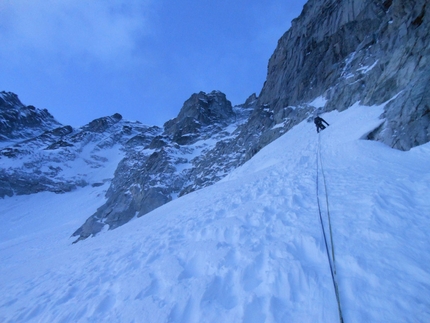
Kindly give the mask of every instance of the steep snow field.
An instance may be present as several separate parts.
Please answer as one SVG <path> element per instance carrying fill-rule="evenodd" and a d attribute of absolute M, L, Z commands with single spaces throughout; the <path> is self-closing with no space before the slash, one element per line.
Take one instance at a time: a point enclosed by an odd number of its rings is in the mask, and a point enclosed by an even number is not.
<path fill-rule="evenodd" d="M 1 231 L 0 236 L 0 322 L 329 322 L 339 322 L 338 310 L 318 213 L 316 187 L 318 142 L 324 173 L 319 173 L 319 195 L 326 232 L 328 232 L 327 211 L 324 189 L 326 185 L 333 235 L 340 300 L 345 322 L 430 322 L 430 143 L 406 152 L 397 151 L 378 143 L 360 139 L 380 123 L 381 107 L 355 106 L 341 113 L 333 112 L 322 116 L 331 125 L 317 136 L 313 123 L 303 122 L 262 150 L 251 160 L 219 183 L 173 201 L 113 231 L 103 232 L 96 237 L 74 244 L 69 235 L 104 202 L 104 191 L 108 186 L 83 188 L 63 195 L 44 193 L 28 196 L 17 196 L 0 200 Z"/>

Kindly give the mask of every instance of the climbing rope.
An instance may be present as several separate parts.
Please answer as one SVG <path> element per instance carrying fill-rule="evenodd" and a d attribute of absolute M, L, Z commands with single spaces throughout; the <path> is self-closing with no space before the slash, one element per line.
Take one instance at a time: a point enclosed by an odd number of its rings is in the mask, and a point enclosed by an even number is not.
<path fill-rule="evenodd" d="M 328 221 L 329 228 L 330 238 L 332 257 L 332 262 L 334 274 L 336 275 L 336 268 L 335 255 L 333 239 L 331 220 L 329 205 L 328 198 L 328 192 L 326 182 L 325 174 L 322 161 L 321 155 L 321 151 L 320 136 L 318 136 L 318 155 L 317 160 L 319 161 L 319 165 L 321 169 L 321 172 L 323 180 L 324 186 L 326 205 Z M 317 175 L 318 177 L 318 172 Z"/>
<path fill-rule="evenodd" d="M 320 135 L 318 135 L 317 155 L 316 160 L 316 190 L 318 209 L 324 240 L 332 279 L 336 297 L 338 308 L 340 323 L 344 322 L 341 308 L 339 292 L 336 273 L 335 260 L 335 256 L 331 223 L 328 198 L 327 188 L 325 176 L 321 156 L 321 148 Z M 330 254 L 323 220 L 319 195 L 319 179 L 320 167 L 323 180 L 325 193 L 329 230 L 331 246 L 331 257 Z"/>

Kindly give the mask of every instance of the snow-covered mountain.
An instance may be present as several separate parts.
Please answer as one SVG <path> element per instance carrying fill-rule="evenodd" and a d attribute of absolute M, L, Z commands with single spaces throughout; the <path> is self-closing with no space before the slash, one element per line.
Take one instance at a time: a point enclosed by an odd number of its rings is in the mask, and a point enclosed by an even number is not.
<path fill-rule="evenodd" d="M 3 92 L 0 95 L 0 102 L 8 102 L 0 106 L 1 112 L 0 118 L 2 125 L 0 132 L 2 139 L 0 151 L 0 197 L 27 194 L 32 194 L 44 191 L 49 191 L 59 193 L 69 192 L 79 187 L 89 185 L 96 186 L 111 180 L 118 164 L 124 156 L 127 148 L 132 145 L 129 140 L 138 137 L 143 141 L 150 142 L 154 136 L 160 132 L 159 127 L 147 127 L 138 122 L 124 121 L 119 113 L 109 117 L 99 118 L 78 129 L 62 125 L 51 116 L 48 111 L 25 105 L 21 103 L 15 94 Z M 99 168 L 106 168 L 110 169 L 108 177 L 103 177 L 107 173 Z"/>
<path fill-rule="evenodd" d="M 106 194 L 107 200 L 74 234 L 80 240 L 99 232 L 106 226 L 110 229 L 114 229 L 135 217 L 139 217 L 174 199 L 197 189 L 211 185 L 225 176 L 233 169 L 242 163 L 244 155 L 239 146 L 234 150 L 226 150 L 225 147 L 235 140 L 239 133 L 238 129 L 246 121 L 252 110 L 253 100 L 249 100 L 247 104 L 233 107 L 224 94 L 218 91 L 214 91 L 208 94 L 202 92 L 192 95 L 184 104 L 177 117 L 165 123 L 163 130 L 149 142 L 141 142 L 138 137 L 130 140 L 134 143 L 132 149 L 128 149 L 125 157 L 118 165 L 112 184 Z"/>
<path fill-rule="evenodd" d="M 393 147 L 406 150 L 430 140 L 430 104 L 429 89 L 430 29 L 425 0 L 408 2 L 394 1 L 349 0 L 341 3 L 331 0 L 309 0 L 302 13 L 283 36 L 269 61 L 267 79 L 259 96 L 253 95 L 242 105 L 234 107 L 220 91 L 194 93 L 184 104 L 177 117 L 166 122 L 163 128 L 145 126 L 139 123 L 124 121 L 119 114 L 98 119 L 79 129 L 61 125 L 46 111 L 23 105 L 14 94 L 3 92 L 1 101 L 3 126 L 0 132 L 3 148 L 0 153 L 0 196 L 35 193 L 43 191 L 66 192 L 81 186 L 112 182 L 106 193 L 107 201 L 72 233 L 79 241 L 96 234 L 104 228 L 115 229 L 135 217 L 139 217 L 166 203 L 195 190 L 211 185 L 248 160 L 258 151 L 302 121 L 324 111 L 343 111 L 359 101 L 366 106 L 385 103 L 384 122 L 368 134 L 368 138 L 381 141 Z M 99 167 L 115 167 L 115 173 L 106 178 L 93 178 L 93 169 Z"/>
<path fill-rule="evenodd" d="M 380 124 L 383 107 L 355 106 L 340 113 L 335 111 L 322 115 L 331 125 L 317 136 L 313 124 L 304 121 L 260 151 L 250 160 L 219 182 L 174 200 L 139 218 L 135 218 L 128 224 L 73 245 L 69 236 L 76 226 L 105 202 L 103 192 L 108 185 L 83 187 L 66 194 L 44 193 L 7 197 L 0 202 L 3 229 L 0 238 L 0 294 L 0 321 L 5 322 L 252 322 L 339 322 L 337 305 L 317 207 L 319 195 L 325 231 L 329 231 L 327 209 L 330 213 L 340 300 L 344 322 L 428 322 L 430 318 L 430 269 L 429 234 L 430 146 L 426 144 L 404 152 L 392 149 L 381 143 L 360 139 Z M 322 165 L 317 173 L 318 151 Z M 325 191 L 329 194 L 326 205 Z"/>
<path fill-rule="evenodd" d="M 426 0 L 409 1 L 393 0 L 349 0 L 340 2 L 333 0 L 310 0 L 304 7 L 301 15 L 292 22 L 292 26 L 279 40 L 278 45 L 269 61 L 267 79 L 259 96 L 252 96 L 243 107 L 250 111 L 239 128 L 235 126 L 224 132 L 227 136 L 225 141 L 218 137 L 215 146 L 204 151 L 202 158 L 194 159 L 192 170 L 183 171 L 184 177 L 192 179 L 184 189 L 181 179 L 178 184 L 170 176 L 162 178 L 154 186 L 141 190 L 148 182 L 148 176 L 134 176 L 125 183 L 122 179 L 124 172 L 117 174 L 119 184 L 109 190 L 109 201 L 90 218 L 76 233 L 80 240 L 98 232 L 106 223 L 111 229 L 174 198 L 177 191 L 180 195 L 212 184 L 233 169 L 241 165 L 262 148 L 299 123 L 319 112 L 342 111 L 359 102 L 365 105 L 378 105 L 388 102 L 384 107 L 384 122 L 368 134 L 368 138 L 381 141 L 392 147 L 404 150 L 430 141 L 430 52 L 430 24 L 427 12 Z M 202 119 L 200 110 L 210 112 L 202 104 L 209 99 L 191 98 L 184 106 L 177 118 L 165 124 L 163 140 L 180 146 L 182 151 L 191 149 L 199 134 L 196 127 Z M 175 169 L 189 162 L 170 157 L 165 147 L 155 147 L 156 153 L 151 160 L 159 163 L 158 173 L 173 174 Z M 146 158 L 136 155 L 137 159 L 130 156 L 128 163 L 140 169 L 147 169 Z M 225 106 L 224 113 L 219 115 L 224 121 L 216 129 L 225 129 L 232 115 L 225 103 L 220 104 Z M 216 119 L 212 119 L 212 124 L 217 124 Z M 177 160 L 172 164 L 168 159 Z"/>
<path fill-rule="evenodd" d="M 79 187 L 90 186 L 99 186 L 106 182 L 112 183 L 106 193 L 107 201 L 78 228 L 74 234 L 80 240 L 101 231 L 106 226 L 113 229 L 127 222 L 135 216 L 141 216 L 174 199 L 197 189 L 211 185 L 225 176 L 244 161 L 244 151 L 239 148 L 232 151 L 230 143 L 236 139 L 239 133 L 239 128 L 247 121 L 257 97 L 252 96 L 245 104 L 233 107 L 224 94 L 218 91 L 214 91 L 208 94 L 201 92 L 193 95 L 186 102 L 176 118 L 166 122 L 163 129 L 155 126 L 149 127 L 137 122 L 126 121 L 118 114 L 97 119 L 78 129 L 59 124 L 51 115 L 52 123 L 40 122 L 32 137 L 20 141 L 15 138 L 4 141 L 0 154 L 0 197 L 36 193 L 44 191 L 59 193 L 69 192 Z M 2 92 L 2 96 L 15 98 L 14 105 L 8 105 L 4 110 L 10 114 L 17 114 L 26 107 L 20 102 L 15 94 Z M 36 120 L 42 120 L 47 112 L 31 107 Z M 224 149 L 229 144 L 231 149 Z M 13 124 L 14 119 L 7 124 Z"/>
<path fill-rule="evenodd" d="M 378 0 L 309 0 L 282 38 L 269 61 L 267 79 L 259 95 L 252 94 L 245 103 L 234 107 L 221 91 L 193 93 L 176 116 L 159 128 L 125 120 L 118 114 L 102 117 L 78 128 L 60 124 L 48 111 L 21 103 L 15 93 L 0 92 L 0 217 L 5 229 L 0 234 L 0 322 L 328 322 L 339 321 L 339 306 L 346 322 L 430 322 L 430 270 L 429 235 L 430 142 L 430 22 L 426 1 Z M 320 113 L 331 125 L 317 136 L 312 120 Z"/>

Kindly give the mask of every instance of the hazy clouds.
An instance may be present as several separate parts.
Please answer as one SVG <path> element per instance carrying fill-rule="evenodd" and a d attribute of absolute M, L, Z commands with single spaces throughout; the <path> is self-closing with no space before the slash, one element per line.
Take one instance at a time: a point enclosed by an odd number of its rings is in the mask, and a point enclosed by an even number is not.
<path fill-rule="evenodd" d="M 194 92 L 218 90 L 223 91 L 234 104 L 243 103 L 249 94 L 260 91 L 265 79 L 267 63 L 276 46 L 277 41 L 289 27 L 291 20 L 300 13 L 305 0 L 234 0 L 175 1 L 161 0 L 0 0 L 0 90 L 16 92 L 24 103 L 48 109 L 60 122 L 80 126 L 95 118 L 120 112 L 125 118 L 158 125 L 176 116 L 185 100 Z"/>
<path fill-rule="evenodd" d="M 124 62 L 132 60 L 137 51 L 136 45 L 139 37 L 150 32 L 149 19 L 147 19 L 151 9 L 151 2 L 138 0 L 29 0 L 3 0 L 0 5 L 0 39 L 3 48 L 1 52 L 2 56 L 12 61 L 22 60 L 26 56 L 51 56 L 50 60 L 63 59 L 69 59 L 75 56 L 81 59 L 91 59 L 111 64 L 120 61 Z"/>

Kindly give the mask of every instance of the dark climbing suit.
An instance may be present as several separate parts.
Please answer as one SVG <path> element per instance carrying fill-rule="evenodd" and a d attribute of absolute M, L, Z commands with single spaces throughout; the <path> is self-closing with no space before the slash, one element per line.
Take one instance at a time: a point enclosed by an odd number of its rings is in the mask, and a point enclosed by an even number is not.
<path fill-rule="evenodd" d="M 318 116 L 314 119 L 315 126 L 316 124 L 317 131 L 319 134 L 319 131 L 324 129 L 327 127 L 323 125 L 323 121 L 328 127 L 329 125 L 325 120 Z"/>

